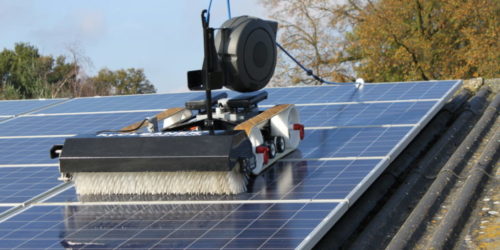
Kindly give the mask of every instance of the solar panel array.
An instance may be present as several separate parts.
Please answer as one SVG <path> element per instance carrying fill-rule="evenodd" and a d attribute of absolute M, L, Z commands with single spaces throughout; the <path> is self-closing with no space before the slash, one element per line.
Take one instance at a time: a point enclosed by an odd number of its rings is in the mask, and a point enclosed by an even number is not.
<path fill-rule="evenodd" d="M 161 248 L 311 248 L 350 207 L 461 85 L 461 81 L 431 81 L 421 82 L 366 84 L 361 90 L 351 86 L 322 86 L 267 89 L 270 98 L 264 101 L 261 108 L 283 103 L 295 103 L 306 127 L 306 137 L 297 150 L 278 162 L 266 172 L 252 179 L 248 186 L 248 192 L 238 195 L 186 196 L 142 196 L 132 195 L 89 197 L 77 197 L 73 187 L 58 181 L 58 162 L 49 158 L 48 151 L 53 144 L 60 144 L 68 137 L 83 133 L 91 133 L 104 129 L 118 129 L 168 108 L 182 106 L 186 100 L 203 97 L 201 92 L 186 93 L 23 101 L 0 101 L 0 248 Z M 237 95 L 228 90 L 229 97 Z"/>

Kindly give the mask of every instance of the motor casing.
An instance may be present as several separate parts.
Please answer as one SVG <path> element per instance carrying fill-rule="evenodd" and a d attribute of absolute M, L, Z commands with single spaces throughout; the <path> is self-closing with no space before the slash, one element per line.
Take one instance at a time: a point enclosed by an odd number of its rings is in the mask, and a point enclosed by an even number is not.
<path fill-rule="evenodd" d="M 240 92 L 250 92 L 259 90 L 265 87 L 270 80 L 274 73 L 277 59 L 276 35 L 278 23 L 247 16 L 241 16 L 230 19 L 223 23 L 221 31 L 216 34 L 215 41 L 215 45 L 220 63 L 224 73 L 225 83 L 225 87 Z"/>

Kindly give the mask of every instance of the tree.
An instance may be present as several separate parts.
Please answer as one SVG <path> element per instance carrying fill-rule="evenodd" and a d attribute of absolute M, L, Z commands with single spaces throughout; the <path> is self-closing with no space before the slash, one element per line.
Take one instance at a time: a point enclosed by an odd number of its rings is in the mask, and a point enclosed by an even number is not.
<path fill-rule="evenodd" d="M 61 89 L 65 87 L 69 83 L 75 83 L 79 67 L 74 63 L 67 63 L 65 56 L 60 56 L 56 59 L 50 56 L 43 56 L 39 54 L 38 49 L 31 45 L 24 43 L 18 43 L 13 50 L 4 49 L 0 54 L 0 78 L 1 82 L 0 87 L 0 97 L 8 99 L 21 98 L 52 98 L 58 95 Z"/>
<path fill-rule="evenodd" d="M 107 90 L 112 94 L 120 95 L 131 94 L 140 94 L 155 93 L 156 89 L 145 76 L 143 69 L 136 69 L 132 68 L 126 69 L 121 69 L 116 71 L 112 71 L 106 68 L 100 70 L 97 76 L 91 79 L 98 92 Z"/>
<path fill-rule="evenodd" d="M 294 0 L 290 1 L 264 0 L 264 5 L 273 6 L 273 15 L 283 22 L 281 40 L 293 49 L 300 59 L 313 69 L 322 62 L 335 65 L 332 70 L 337 72 L 329 75 L 341 81 L 342 76 L 347 79 L 351 79 L 355 76 L 362 77 L 370 81 L 387 81 L 440 79 L 481 77 L 497 77 L 500 70 L 499 63 L 500 59 L 498 14 L 500 10 L 500 2 L 493 0 L 448 0 L 444 1 L 432 0 L 381 0 L 377 1 L 361 0 L 347 0 L 340 4 L 327 0 Z M 328 77 L 328 73 L 320 68 L 315 71 Z M 291 70 L 287 68 L 280 70 L 296 73 L 296 67 Z M 288 18 L 294 13 L 298 13 L 295 19 Z M 319 51 L 323 57 L 318 57 L 314 51 Z M 326 45 L 316 41 L 329 41 Z M 304 74 L 294 76 L 302 79 Z"/>
<path fill-rule="evenodd" d="M 119 94 L 133 94 L 152 93 L 157 92 L 155 88 L 146 77 L 143 70 L 131 68 L 126 70 L 111 71 L 107 69 L 102 69 L 96 77 L 88 77 L 82 69 L 85 62 L 90 64 L 89 60 L 80 53 L 74 48 L 69 48 L 69 58 L 62 55 L 55 58 L 51 56 L 44 56 L 40 54 L 37 48 L 26 43 L 18 43 L 13 50 L 5 49 L 0 53 L 0 99 L 41 98 L 72 97 L 102 95 Z"/>
<path fill-rule="evenodd" d="M 281 45 L 301 62 L 316 73 L 327 79 L 334 81 L 345 81 L 350 80 L 352 73 L 352 69 L 349 64 L 338 60 L 339 56 L 342 52 L 342 47 L 336 46 L 344 40 L 343 33 L 345 27 L 341 25 L 332 25 L 333 14 L 329 11 L 334 5 L 333 1 L 325 0 L 293 0 L 289 1 L 269 0 L 262 0 L 262 2 L 267 9 L 272 10 L 271 18 L 277 20 L 279 24 L 280 41 Z M 306 75 L 301 68 L 300 68 L 291 61 L 282 53 L 280 53 L 276 72 L 275 72 L 272 85 L 283 85 L 303 83 L 310 84 L 320 84 Z"/>

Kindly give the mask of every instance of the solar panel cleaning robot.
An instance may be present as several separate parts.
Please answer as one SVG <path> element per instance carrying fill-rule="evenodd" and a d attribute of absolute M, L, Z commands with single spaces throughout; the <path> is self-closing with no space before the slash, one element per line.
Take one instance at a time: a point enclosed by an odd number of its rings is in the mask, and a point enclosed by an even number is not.
<path fill-rule="evenodd" d="M 259 174 L 274 162 L 297 148 L 304 135 L 304 126 L 300 124 L 298 110 L 291 104 L 277 105 L 263 111 L 259 110 L 258 103 L 268 97 L 267 91 L 259 91 L 267 85 L 273 75 L 277 58 L 276 35 L 278 23 L 247 16 L 236 17 L 226 21 L 221 28 L 216 29 L 209 27 L 209 16 L 206 10 L 201 13 L 204 42 L 204 60 L 202 69 L 188 72 L 188 86 L 190 90 L 205 90 L 205 99 L 188 101 L 183 108 L 173 108 L 119 131 L 102 131 L 92 135 L 81 135 L 66 139 L 63 145 L 55 145 L 51 150 L 51 157 L 59 158 L 61 179 L 65 181 L 74 181 L 77 192 L 82 195 L 93 194 L 236 194 L 245 191 L 248 176 Z M 211 92 L 224 87 L 242 93 L 234 98 L 228 98 L 227 93 L 221 91 Z"/>

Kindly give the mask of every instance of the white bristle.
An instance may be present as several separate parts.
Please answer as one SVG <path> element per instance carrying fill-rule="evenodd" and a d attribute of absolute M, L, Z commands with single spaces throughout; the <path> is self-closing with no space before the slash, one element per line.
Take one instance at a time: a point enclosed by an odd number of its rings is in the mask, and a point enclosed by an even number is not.
<path fill-rule="evenodd" d="M 73 173 L 73 178 L 75 185 L 77 194 L 84 195 L 131 194 L 149 194 L 153 195 L 158 194 L 237 194 L 246 191 L 246 177 L 236 167 L 231 171 L 227 171 L 215 172 L 211 171 L 189 172 L 87 172 Z"/>

